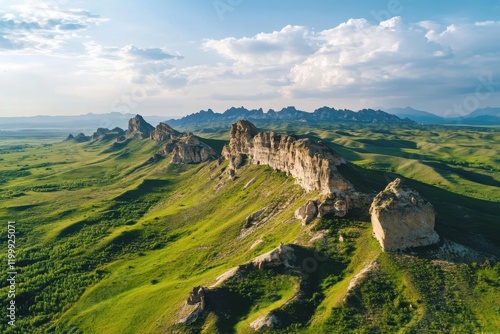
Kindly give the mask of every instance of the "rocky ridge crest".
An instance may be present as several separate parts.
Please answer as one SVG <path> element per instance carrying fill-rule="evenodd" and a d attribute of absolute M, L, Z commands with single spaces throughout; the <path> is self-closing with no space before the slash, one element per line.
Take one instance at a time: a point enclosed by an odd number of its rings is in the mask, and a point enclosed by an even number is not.
<path fill-rule="evenodd" d="M 252 164 L 269 166 L 275 170 L 283 172 L 294 177 L 299 185 L 308 192 L 316 190 L 323 194 L 343 194 L 354 190 L 353 186 L 339 173 L 337 166 L 347 163 L 340 155 L 321 142 L 316 142 L 307 138 L 300 139 L 295 136 L 270 132 L 260 132 L 250 121 L 242 120 L 232 125 L 229 144 L 224 147 L 223 156 L 230 161 L 230 170 L 235 171 L 247 160 Z"/>
<path fill-rule="evenodd" d="M 164 143 L 163 147 L 154 154 L 146 163 L 147 164 L 156 162 L 170 155 L 172 163 L 187 163 L 185 164 L 199 163 L 217 159 L 219 156 L 213 148 L 203 142 L 197 137 L 191 133 L 183 133 L 175 130 L 166 123 L 159 123 L 156 128 L 149 124 L 141 115 L 137 115 L 130 119 L 127 131 L 117 128 L 111 130 L 104 128 L 98 128 L 96 132 L 91 136 L 87 136 L 82 133 L 78 134 L 76 137 L 70 134 L 64 141 L 83 142 L 100 139 L 110 135 L 114 135 L 116 140 L 115 146 L 121 143 L 126 143 L 127 138 L 147 139 Z M 116 148 L 112 147 L 111 152 Z"/>

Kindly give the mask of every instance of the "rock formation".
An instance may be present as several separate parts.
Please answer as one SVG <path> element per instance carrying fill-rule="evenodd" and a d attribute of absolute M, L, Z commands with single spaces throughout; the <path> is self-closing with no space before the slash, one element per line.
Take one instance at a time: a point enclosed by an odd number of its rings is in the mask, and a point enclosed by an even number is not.
<path fill-rule="evenodd" d="M 91 138 L 82 133 L 79 133 L 75 138 L 74 136 L 73 140 L 78 143 L 81 143 L 89 141 Z"/>
<path fill-rule="evenodd" d="M 162 122 L 150 133 L 150 139 L 157 141 L 164 141 L 177 138 L 181 136 L 181 133 L 177 131 L 172 128 L 167 124 Z"/>
<path fill-rule="evenodd" d="M 231 126 L 230 143 L 224 147 L 223 156 L 230 161 L 230 170 L 236 170 L 247 160 L 253 164 L 267 165 L 275 170 L 284 172 L 294 177 L 299 185 L 307 191 L 317 190 L 324 194 L 340 194 L 354 190 L 351 184 L 340 175 L 336 167 L 346 163 L 340 155 L 321 142 L 316 142 L 310 139 L 300 139 L 294 136 L 283 134 L 277 134 L 273 132 L 259 132 L 253 124 L 245 120 L 241 120 Z"/>
<path fill-rule="evenodd" d="M 272 311 L 267 314 L 257 319 L 250 323 L 250 327 L 256 331 L 261 331 L 259 330 L 266 328 L 264 327 L 271 328 L 276 328 L 281 326 L 281 322 L 277 316 Z"/>
<path fill-rule="evenodd" d="M 254 222 L 260 218 L 267 209 L 267 207 L 264 208 L 259 210 L 253 213 L 246 218 L 245 228 L 246 227 L 250 227 Z"/>
<path fill-rule="evenodd" d="M 179 324 L 186 324 L 188 325 L 196 321 L 203 314 L 206 309 L 206 288 L 198 286 L 191 291 L 187 300 L 184 306 L 180 311 L 180 319 L 176 322 Z"/>
<path fill-rule="evenodd" d="M 98 139 L 103 137 L 107 134 L 111 132 L 109 129 L 105 128 L 98 128 L 96 132 L 92 135 L 92 139 Z"/>
<path fill-rule="evenodd" d="M 136 138 L 140 138 L 142 139 L 149 138 L 150 134 L 154 129 L 154 127 L 150 124 L 146 122 L 142 116 L 138 115 L 136 115 L 136 116 L 130 119 L 129 122 L 127 133 L 127 135 L 131 135 Z"/>
<path fill-rule="evenodd" d="M 267 253 L 261 255 L 253 259 L 251 262 L 252 265 L 257 268 L 260 269 L 279 266 L 283 264 L 288 267 L 292 267 L 291 266 L 288 261 L 294 261 L 295 259 L 294 249 L 288 245 L 281 244 L 280 246 L 273 250 Z"/>
<path fill-rule="evenodd" d="M 374 233 L 384 251 L 402 250 L 411 247 L 425 246 L 437 243 L 440 240 L 438 234 L 434 231 L 435 217 L 435 212 L 433 206 L 415 191 L 404 186 L 399 178 L 389 184 L 386 188 L 375 197 L 370 208 L 371 219 Z"/>
<path fill-rule="evenodd" d="M 206 144 L 201 142 L 197 137 L 191 134 L 181 134 L 181 136 L 171 140 L 159 151 L 156 153 L 165 156 L 171 155 L 171 161 L 175 163 L 187 163 L 187 164 L 204 162 L 205 161 L 217 159 L 218 155 L 213 148 Z"/>
<path fill-rule="evenodd" d="M 117 127 L 112 130 L 104 128 L 98 128 L 91 137 L 86 136 L 82 133 L 75 137 L 70 134 L 64 141 L 84 142 L 93 139 L 99 139 L 111 134 L 116 135 L 116 143 L 122 143 L 126 141 L 126 136 L 142 139 L 148 138 L 152 140 L 165 143 L 162 149 L 155 153 L 145 164 L 148 164 L 156 162 L 167 156 L 171 156 L 171 161 L 175 163 L 198 163 L 217 159 L 219 156 L 215 150 L 208 145 L 200 141 L 199 138 L 190 133 L 182 133 L 175 130 L 165 123 L 161 123 L 155 128 L 144 120 L 141 115 L 137 115 L 129 120 L 128 130 L 125 131 Z M 112 147 L 109 151 L 114 151 L 118 147 Z"/>
<path fill-rule="evenodd" d="M 318 216 L 318 209 L 315 201 L 309 200 L 307 203 L 295 211 L 295 216 L 296 218 L 301 220 L 303 225 L 307 225 L 308 224 Z"/>

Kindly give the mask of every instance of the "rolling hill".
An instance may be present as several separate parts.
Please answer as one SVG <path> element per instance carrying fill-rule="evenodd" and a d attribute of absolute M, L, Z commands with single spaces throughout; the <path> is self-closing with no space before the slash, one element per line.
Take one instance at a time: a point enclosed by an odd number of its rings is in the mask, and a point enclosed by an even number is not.
<path fill-rule="evenodd" d="M 260 141 L 278 143 L 335 154 L 335 167 L 326 167 L 337 200 L 352 201 L 356 191 L 375 196 L 398 176 L 433 204 L 436 211 L 436 230 L 442 238 L 438 245 L 396 252 L 383 252 L 373 233 L 367 210 L 352 210 L 342 216 L 340 206 L 304 225 L 297 217 L 297 210 L 325 196 L 322 187 L 307 189 L 299 182 L 300 170 L 292 173 L 294 163 L 278 169 L 281 160 L 261 160 L 275 155 L 238 156 L 245 148 L 237 142 L 223 150 L 232 134 L 213 134 L 207 140 L 202 133 L 186 134 L 164 125 L 149 128 L 142 118 L 135 117 L 125 134 L 104 131 L 84 142 L 16 139 L 0 142 L 1 220 L 15 220 L 18 278 L 16 328 L 0 323 L 1 333 L 253 333 L 257 329 L 264 333 L 457 332 L 494 332 L 500 325 L 497 301 L 500 294 L 498 187 L 500 182 L 497 148 L 492 143 L 498 142 L 500 134 L 494 129 L 417 127 L 383 124 L 336 123 L 312 128 L 300 123 L 275 123 L 268 135 L 253 133 Z M 1 289 L 2 303 L 8 303 L 6 282 Z M 201 153 L 211 145 L 219 157 Z M 242 138 L 253 131 L 242 127 Z M 1 233 L 6 234 L 8 225 L 1 226 Z M 6 262 L 5 251 L 0 260 Z M 5 239 L 0 244 L 6 250 Z"/>

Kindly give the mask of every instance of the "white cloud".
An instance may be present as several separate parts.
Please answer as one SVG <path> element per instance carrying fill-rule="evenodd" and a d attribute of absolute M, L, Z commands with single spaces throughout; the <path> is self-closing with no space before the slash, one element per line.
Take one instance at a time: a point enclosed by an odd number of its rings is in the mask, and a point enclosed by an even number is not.
<path fill-rule="evenodd" d="M 162 88 L 176 89 L 185 86 L 188 80 L 187 75 L 180 72 L 181 71 L 169 61 L 183 59 L 183 56 L 169 52 L 163 48 L 142 48 L 132 45 L 128 45 L 123 47 L 109 46 L 103 46 L 93 42 L 85 43 L 87 54 L 82 62 L 80 74 L 86 74 L 91 73 L 106 77 L 111 76 L 120 79 L 124 79 L 131 83 L 155 87 L 152 91 Z"/>
<path fill-rule="evenodd" d="M 242 38 L 230 37 L 218 40 L 206 40 L 202 46 L 205 51 L 215 51 L 225 60 L 227 68 L 223 75 L 227 77 L 227 73 L 232 73 L 244 82 L 265 82 L 269 88 L 279 89 L 285 98 L 365 98 L 376 103 L 389 99 L 395 99 L 452 96 L 472 90 L 476 87 L 478 78 L 483 73 L 492 73 L 495 78 L 500 77 L 500 47 L 496 41 L 500 22 L 489 21 L 443 25 L 438 22 L 428 21 L 408 23 L 398 16 L 376 24 L 364 19 L 351 19 L 332 28 L 314 34 L 305 26 L 287 26 L 281 30 Z M 214 96 L 226 99 L 232 92 L 226 92 Z M 239 89 L 235 87 L 234 94 L 241 96 Z"/>
<path fill-rule="evenodd" d="M 47 54 L 55 50 L 60 49 L 63 44 L 70 39 L 79 36 L 78 33 L 91 27 L 99 24 L 107 20 L 82 9 L 62 9 L 55 5 L 39 2 L 29 2 L 22 5 L 12 5 L 7 13 L 0 13 L 0 51 L 22 50 Z"/>
<path fill-rule="evenodd" d="M 310 32 L 308 28 L 301 26 L 294 26 L 288 25 L 281 30 L 270 33 L 261 33 L 251 37 L 238 38 L 231 37 L 219 40 L 208 40 L 204 41 L 203 46 L 204 50 L 214 50 L 219 54 L 225 58 L 234 61 L 236 66 L 243 70 L 250 71 L 265 68 L 292 64 L 301 61 L 314 52 L 317 48 L 314 34 Z"/>

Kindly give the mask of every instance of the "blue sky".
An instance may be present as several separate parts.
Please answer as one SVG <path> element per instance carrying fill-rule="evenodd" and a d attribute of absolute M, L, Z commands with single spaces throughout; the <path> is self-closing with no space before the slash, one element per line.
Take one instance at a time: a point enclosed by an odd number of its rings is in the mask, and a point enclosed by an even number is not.
<path fill-rule="evenodd" d="M 323 106 L 353 109 L 403 107 L 408 106 L 446 116 L 462 115 L 481 107 L 500 105 L 500 3 L 496 1 L 430 1 L 426 0 L 314 1 L 215 0 L 181 1 L 166 0 L 82 1 L 64 0 L 42 1 L 15 1 L 0 1 L 0 116 L 71 115 L 117 111 L 174 117 L 210 108 L 221 112 L 234 105 L 250 108 L 278 109 L 291 105 L 310 111 Z"/>

